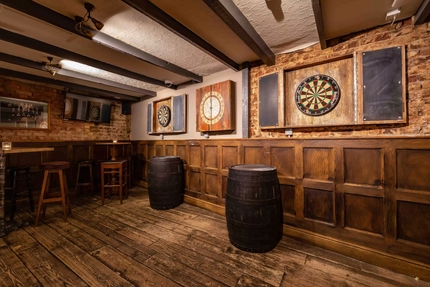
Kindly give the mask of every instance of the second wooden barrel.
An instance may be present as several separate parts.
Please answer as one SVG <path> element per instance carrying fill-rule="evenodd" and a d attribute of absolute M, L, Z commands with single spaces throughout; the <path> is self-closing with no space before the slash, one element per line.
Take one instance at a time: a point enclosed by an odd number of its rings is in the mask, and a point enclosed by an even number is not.
<path fill-rule="evenodd" d="M 173 208 L 179 205 L 183 202 L 184 188 L 184 182 L 183 163 L 179 156 L 163 156 L 159 157 L 154 157 L 150 159 L 148 173 L 148 190 L 150 206 L 155 209 L 159 209 L 163 210 Z"/>
<path fill-rule="evenodd" d="M 226 197 L 226 218 L 229 237 L 231 243 L 236 247 L 242 250 L 250 252 L 266 252 L 271 250 L 276 247 L 282 236 L 283 223 L 282 222 L 282 207 L 279 183 L 276 167 L 263 165 L 254 164 L 256 165 L 234 165 L 229 168 Z"/>

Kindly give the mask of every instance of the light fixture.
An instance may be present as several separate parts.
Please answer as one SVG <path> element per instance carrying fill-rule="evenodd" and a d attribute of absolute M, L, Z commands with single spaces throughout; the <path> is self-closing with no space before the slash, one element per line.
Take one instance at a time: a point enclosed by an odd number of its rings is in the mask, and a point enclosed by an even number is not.
<path fill-rule="evenodd" d="M 52 64 L 53 57 L 48 57 L 46 58 L 49 60 L 49 64 L 48 62 L 42 62 L 46 65 L 44 65 L 44 69 L 50 73 L 53 77 L 56 74 L 59 69 L 61 69 L 61 65 L 57 64 Z"/>
<path fill-rule="evenodd" d="M 78 23 L 75 25 L 75 29 L 82 34 L 90 38 L 93 36 L 91 32 L 89 30 L 85 29 L 84 23 L 91 19 L 95 27 L 99 30 L 100 30 L 105 26 L 102 22 L 97 20 L 91 16 L 91 12 L 95 12 L 95 6 L 92 4 L 88 2 L 84 4 L 84 6 L 87 11 L 84 17 L 76 16 L 75 17 L 75 21 Z"/>

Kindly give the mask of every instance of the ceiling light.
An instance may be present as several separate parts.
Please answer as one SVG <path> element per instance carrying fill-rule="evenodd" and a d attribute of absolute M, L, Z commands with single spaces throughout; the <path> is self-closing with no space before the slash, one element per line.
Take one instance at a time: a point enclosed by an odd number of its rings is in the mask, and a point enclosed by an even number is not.
<path fill-rule="evenodd" d="M 52 64 L 53 57 L 48 57 L 46 58 L 49 60 L 49 64 L 48 62 L 42 62 L 46 65 L 44 65 L 44 69 L 50 73 L 53 77 L 56 74 L 59 69 L 61 69 L 61 65 L 57 64 Z"/>
<path fill-rule="evenodd" d="M 88 22 L 88 20 L 91 20 L 96 28 L 100 31 L 104 26 L 104 24 L 100 21 L 96 19 L 91 16 L 91 12 L 95 11 L 95 6 L 88 2 L 84 4 L 84 6 L 87 11 L 84 17 L 76 16 L 75 17 L 77 24 L 75 25 L 75 29 L 79 32 L 85 36 L 90 38 L 93 36 L 91 32 L 89 30 L 85 29 L 84 23 Z"/>

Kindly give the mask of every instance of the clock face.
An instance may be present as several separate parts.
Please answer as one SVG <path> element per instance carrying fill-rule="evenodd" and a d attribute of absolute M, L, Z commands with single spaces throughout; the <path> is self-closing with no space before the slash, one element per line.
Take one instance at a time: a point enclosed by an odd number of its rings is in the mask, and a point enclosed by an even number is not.
<path fill-rule="evenodd" d="M 204 122 L 208 124 L 214 124 L 218 122 L 222 117 L 224 113 L 224 101 L 222 97 L 218 92 L 213 91 L 205 94 L 201 102 L 200 107 L 200 114 Z"/>
<path fill-rule="evenodd" d="M 329 76 L 325 75 L 315 75 L 305 79 L 301 82 L 296 90 L 295 97 L 295 101 L 297 106 L 300 111 L 307 115 L 314 116 L 324 115 L 334 109 L 339 101 L 341 95 L 339 86 L 335 80 Z"/>
<path fill-rule="evenodd" d="M 171 112 L 169 107 L 165 105 L 162 105 L 158 110 L 157 115 L 158 119 L 158 123 L 162 126 L 165 127 L 169 124 Z"/>

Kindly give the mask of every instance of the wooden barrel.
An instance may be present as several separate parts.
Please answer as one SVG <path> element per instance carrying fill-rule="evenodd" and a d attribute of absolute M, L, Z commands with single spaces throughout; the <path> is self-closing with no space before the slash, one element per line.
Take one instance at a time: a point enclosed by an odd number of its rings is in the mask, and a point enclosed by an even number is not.
<path fill-rule="evenodd" d="M 161 209 L 163 210 L 173 208 L 183 203 L 184 185 L 183 163 L 179 156 L 164 156 L 162 157 L 152 157 L 149 163 L 148 178 L 148 189 L 150 206 L 155 209 Z"/>
<path fill-rule="evenodd" d="M 234 165 L 229 168 L 226 197 L 226 218 L 229 237 L 231 243 L 238 248 L 250 252 L 266 252 L 274 249 L 282 237 L 283 222 L 282 221 L 282 207 L 279 183 L 276 168 L 272 166 L 262 165 Z"/>

